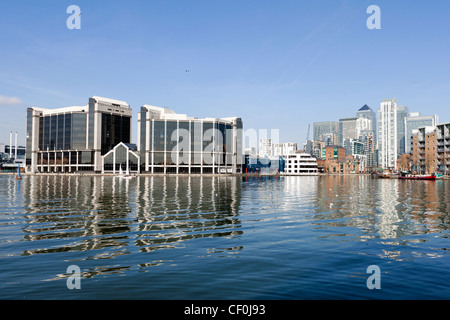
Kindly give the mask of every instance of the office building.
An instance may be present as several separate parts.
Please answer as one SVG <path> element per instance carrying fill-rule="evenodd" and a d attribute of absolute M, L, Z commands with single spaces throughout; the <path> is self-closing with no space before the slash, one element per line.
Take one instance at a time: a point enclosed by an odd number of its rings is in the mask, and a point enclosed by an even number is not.
<path fill-rule="evenodd" d="M 131 136 L 131 123 L 132 111 L 127 102 L 94 96 L 90 98 L 87 105 L 52 109 L 33 107 L 27 109 L 26 148 L 26 160 L 27 172 L 63 172 L 92 171 L 98 173 L 102 172 L 102 157 L 121 142 L 130 144 Z"/>
<path fill-rule="evenodd" d="M 357 137 L 359 137 L 362 131 L 374 131 L 376 134 L 377 124 L 376 114 L 369 106 L 365 105 L 359 109 L 356 113 L 356 118 L 358 119 L 357 124 Z"/>
<path fill-rule="evenodd" d="M 316 141 L 325 141 L 325 139 L 329 140 L 333 140 L 337 138 L 338 134 L 338 122 L 334 121 L 326 121 L 324 122 L 317 122 L 313 123 L 313 140 Z M 334 141 L 330 144 L 337 144 L 338 142 L 339 141 Z"/>
<path fill-rule="evenodd" d="M 408 107 L 404 106 L 397 106 L 397 140 L 398 138 L 397 145 L 397 154 L 400 155 L 406 153 L 407 148 L 406 147 L 406 122 L 405 122 L 409 115 Z"/>
<path fill-rule="evenodd" d="M 295 153 L 297 154 L 292 154 L 285 156 L 285 167 L 283 175 L 318 175 L 318 164 L 316 159 L 310 155 L 306 153 Z"/>
<path fill-rule="evenodd" d="M 226 118 L 198 118 L 176 113 L 171 109 L 147 105 L 143 105 L 138 115 L 138 136 L 137 151 L 140 157 L 141 172 L 154 173 L 242 173 L 242 120 L 236 117 Z"/>
<path fill-rule="evenodd" d="M 432 126 L 432 127 L 437 126 L 438 122 L 438 115 L 424 116 L 419 113 L 410 113 L 408 117 L 405 118 L 405 141 L 406 153 L 412 153 L 411 145 L 411 141 L 412 131 L 419 128 L 423 127 Z"/>
<path fill-rule="evenodd" d="M 340 146 L 344 146 L 344 144 L 345 140 L 350 139 L 357 139 L 357 118 L 353 117 L 354 118 L 348 118 L 340 119 L 339 122 L 339 132 L 338 130 L 339 138 L 339 144 Z"/>

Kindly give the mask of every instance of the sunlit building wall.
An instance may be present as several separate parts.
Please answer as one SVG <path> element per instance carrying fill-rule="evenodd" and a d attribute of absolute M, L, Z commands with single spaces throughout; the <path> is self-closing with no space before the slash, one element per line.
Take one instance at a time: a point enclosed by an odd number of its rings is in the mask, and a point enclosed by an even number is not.
<path fill-rule="evenodd" d="M 28 172 L 66 172 L 87 171 L 102 172 L 102 156 L 120 142 L 130 143 L 131 137 L 131 123 L 132 111 L 127 102 L 94 96 L 90 98 L 87 105 L 52 109 L 33 107 L 27 108 L 26 151 L 26 164 Z"/>
<path fill-rule="evenodd" d="M 147 105 L 143 105 L 138 115 L 138 151 L 140 158 L 141 172 L 156 173 L 197 173 L 201 174 L 208 173 L 240 173 L 242 169 L 242 120 L 236 117 L 226 118 L 198 118 L 176 113 L 171 109 Z"/>

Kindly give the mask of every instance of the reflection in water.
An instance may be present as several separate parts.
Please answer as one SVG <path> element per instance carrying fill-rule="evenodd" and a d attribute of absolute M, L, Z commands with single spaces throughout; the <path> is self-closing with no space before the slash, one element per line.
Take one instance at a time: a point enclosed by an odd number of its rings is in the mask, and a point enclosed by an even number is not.
<path fill-rule="evenodd" d="M 240 201 L 240 180 L 235 177 L 198 177 L 184 176 L 176 177 L 144 176 L 130 179 L 108 176 L 97 177 L 79 176 L 30 176 L 22 181 L 25 196 L 25 223 L 23 229 L 24 239 L 33 243 L 32 247 L 23 251 L 21 255 L 79 251 L 87 254 L 77 258 L 82 260 L 99 259 L 111 259 L 118 256 L 138 252 L 151 252 L 157 250 L 174 248 L 184 245 L 187 240 L 210 237 L 235 237 L 242 234 L 241 225 L 238 216 Z M 104 272 L 114 273 L 128 267 L 107 267 L 89 271 L 83 276 L 88 277 Z M 240 247 L 210 249 L 209 252 L 226 252 L 235 253 Z M 150 266 L 158 263 L 141 263 L 140 266 Z"/>
<path fill-rule="evenodd" d="M 389 179 L 382 179 L 374 180 L 367 176 L 329 176 L 319 180 L 318 203 L 315 216 L 315 224 L 320 228 L 343 227 L 343 234 L 332 234 L 334 235 L 357 236 L 360 241 L 368 241 L 372 239 L 377 239 L 386 245 L 413 245 L 418 242 L 428 241 L 416 236 L 435 233 L 444 234 L 449 230 L 449 208 L 450 202 L 449 193 L 450 181 L 420 181 Z M 384 255 L 399 260 L 398 251 L 391 251 L 384 249 Z"/>
<path fill-rule="evenodd" d="M 94 291 L 82 291 L 90 298 L 96 295 L 110 297 L 115 295 L 105 292 L 121 275 L 120 291 L 138 298 L 145 291 L 145 297 L 172 297 L 172 292 L 180 292 L 180 298 L 205 297 L 228 298 L 236 296 L 246 298 L 297 298 L 305 294 L 310 297 L 348 297 L 359 287 L 348 287 L 348 281 L 358 280 L 370 264 L 387 263 L 399 283 L 412 283 L 430 288 L 429 281 L 438 273 L 437 283 L 448 277 L 450 181 L 421 181 L 385 179 L 376 180 L 364 175 L 337 175 L 308 177 L 144 176 L 128 179 L 109 176 L 43 175 L 24 177 L 22 181 L 16 181 L 13 176 L 0 176 L 0 296 L 16 298 L 29 291 L 28 280 L 40 283 L 33 292 L 46 298 L 66 287 L 59 281 L 41 282 L 69 277 L 67 266 L 74 264 L 80 266 L 83 278 L 96 278 L 85 282 Z M 410 275 L 403 270 L 406 264 L 402 261 L 408 261 Z M 443 297 L 443 293 L 429 292 L 430 296 Z M 360 285 L 367 295 L 365 277 Z M 142 280 L 150 281 L 152 287 L 143 285 Z M 421 270 L 420 278 L 413 269 Z"/>

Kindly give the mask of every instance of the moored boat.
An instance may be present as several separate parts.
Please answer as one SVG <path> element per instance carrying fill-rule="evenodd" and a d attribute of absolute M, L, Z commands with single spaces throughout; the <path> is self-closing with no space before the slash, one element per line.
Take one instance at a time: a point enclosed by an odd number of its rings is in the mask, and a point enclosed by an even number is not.
<path fill-rule="evenodd" d="M 420 180 L 436 180 L 437 178 L 436 174 L 417 174 L 405 173 L 401 173 L 398 178 L 401 179 Z"/>

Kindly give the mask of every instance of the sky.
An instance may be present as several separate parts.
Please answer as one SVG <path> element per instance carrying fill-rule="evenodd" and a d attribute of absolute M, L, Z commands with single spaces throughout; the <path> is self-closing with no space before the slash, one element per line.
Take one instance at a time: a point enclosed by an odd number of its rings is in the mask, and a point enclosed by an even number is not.
<path fill-rule="evenodd" d="M 167 107 L 179 113 L 197 117 L 242 117 L 245 130 L 264 130 L 279 129 L 279 142 L 297 142 L 301 148 L 306 139 L 309 125 L 320 121 L 333 121 L 354 116 L 357 110 L 366 104 L 376 111 L 383 99 L 396 98 L 399 105 L 406 105 L 411 112 L 420 112 L 425 115 L 437 114 L 441 123 L 450 121 L 450 1 L 279 0 L 196 0 L 98 1 L 76 0 L 23 0 L 0 2 L 0 143 L 9 144 L 9 131 L 18 132 L 20 145 L 25 145 L 26 108 L 30 107 L 55 108 L 86 105 L 90 96 L 99 96 L 126 101 L 133 109 L 132 142 L 136 142 L 137 112 L 143 104 Z M 71 4 L 81 8 L 80 29 L 69 29 L 66 22 L 72 16 L 66 12 Z M 366 22 L 372 16 L 366 10 L 371 4 L 380 7 L 380 29 L 369 29 Z"/>

